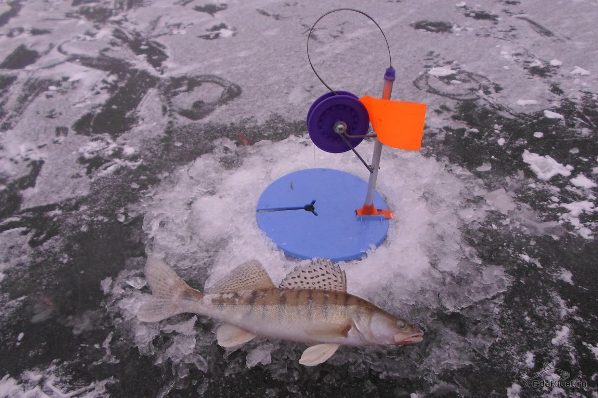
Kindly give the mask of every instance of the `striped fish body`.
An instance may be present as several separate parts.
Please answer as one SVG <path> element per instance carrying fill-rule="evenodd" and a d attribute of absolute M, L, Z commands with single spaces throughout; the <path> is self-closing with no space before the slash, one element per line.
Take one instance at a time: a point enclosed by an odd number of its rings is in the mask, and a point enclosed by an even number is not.
<path fill-rule="evenodd" d="M 417 343 L 422 340 L 423 334 L 418 328 L 395 317 L 365 300 L 347 293 L 345 274 L 338 266 L 328 262 L 317 261 L 305 267 L 297 268 L 286 276 L 279 287 L 275 286 L 261 265 L 253 260 L 238 267 L 225 278 L 218 282 L 205 294 L 191 288 L 169 267 L 162 261 L 150 256 L 146 265 L 145 274 L 153 294 L 151 298 L 141 305 L 137 315 L 141 321 L 156 322 L 181 313 L 189 312 L 211 317 L 225 323 L 216 330 L 218 344 L 224 347 L 233 347 L 247 342 L 259 335 L 274 338 L 314 344 L 305 350 L 299 362 L 307 366 L 313 366 L 325 361 L 333 355 L 340 345 L 401 345 Z"/>
<path fill-rule="evenodd" d="M 347 345 L 363 345 L 367 343 L 359 333 L 351 333 L 351 327 L 357 321 L 362 322 L 370 317 L 374 313 L 381 310 L 362 299 L 344 292 L 303 289 L 276 289 L 269 289 L 205 295 L 202 300 L 196 303 L 193 312 L 235 325 L 256 335 L 308 343 L 333 343 Z"/>

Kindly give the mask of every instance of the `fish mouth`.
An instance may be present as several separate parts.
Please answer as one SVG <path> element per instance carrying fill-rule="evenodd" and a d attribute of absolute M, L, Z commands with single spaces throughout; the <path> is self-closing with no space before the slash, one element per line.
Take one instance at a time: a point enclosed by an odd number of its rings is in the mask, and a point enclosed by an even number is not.
<path fill-rule="evenodd" d="M 413 334 L 412 334 L 405 338 L 404 335 L 396 335 L 395 338 L 395 342 L 400 345 L 407 345 L 416 344 L 422 341 L 424 333 L 422 332 L 418 332 Z"/>

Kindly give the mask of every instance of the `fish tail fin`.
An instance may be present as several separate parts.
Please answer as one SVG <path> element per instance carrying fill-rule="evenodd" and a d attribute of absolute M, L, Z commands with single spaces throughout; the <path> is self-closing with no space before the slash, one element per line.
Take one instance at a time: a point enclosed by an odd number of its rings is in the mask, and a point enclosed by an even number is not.
<path fill-rule="evenodd" d="M 158 299 L 152 297 L 141 305 L 137 313 L 137 318 L 143 322 L 157 322 L 178 314 L 182 312 L 177 305 L 175 301 L 163 299 Z"/>
<path fill-rule="evenodd" d="M 142 304 L 137 314 L 138 319 L 145 322 L 156 322 L 184 312 L 190 312 L 188 309 L 193 303 L 198 301 L 203 297 L 202 293 L 192 288 L 177 275 L 176 272 L 160 259 L 152 256 L 148 257 L 145 269 L 145 275 L 148 283 L 153 293 L 151 299 Z"/>

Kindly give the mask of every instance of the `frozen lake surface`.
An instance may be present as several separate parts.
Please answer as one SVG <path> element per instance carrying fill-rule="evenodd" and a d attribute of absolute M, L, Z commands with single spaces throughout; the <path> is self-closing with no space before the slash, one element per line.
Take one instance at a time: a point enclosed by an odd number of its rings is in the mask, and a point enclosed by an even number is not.
<path fill-rule="evenodd" d="M 419 345 L 394 348 L 342 348 L 326 363 L 310 369 L 297 364 L 305 345 L 260 338 L 233 350 L 216 345 L 213 320 L 185 313 L 153 325 L 139 322 L 134 313 L 149 292 L 142 270 L 148 253 L 162 255 L 190 285 L 201 290 L 249 258 L 260 260 L 276 284 L 299 262 L 285 258 L 260 231 L 255 220 L 255 206 L 262 191 L 277 177 L 303 168 L 326 167 L 343 170 L 367 179 L 367 171 L 352 154 L 324 154 L 306 136 L 305 116 L 311 103 L 326 91 L 309 68 L 304 44 L 312 22 L 335 5 L 312 1 L 86 0 L 58 1 L 9 1 L 0 4 L 0 365 L 0 397 L 344 396 L 349 397 L 598 397 L 598 82 L 598 0 L 554 1 L 346 1 L 336 6 L 359 8 L 377 19 L 388 37 L 397 74 L 392 98 L 429 104 L 422 152 L 384 149 L 378 187 L 395 213 L 386 242 L 361 260 L 343 263 L 350 292 L 423 327 L 427 335 Z M 355 13 L 338 13 L 323 20 L 314 34 L 312 61 L 332 88 L 379 97 L 388 57 L 377 27 Z M 369 158 L 374 144 L 368 142 L 357 148 Z"/>

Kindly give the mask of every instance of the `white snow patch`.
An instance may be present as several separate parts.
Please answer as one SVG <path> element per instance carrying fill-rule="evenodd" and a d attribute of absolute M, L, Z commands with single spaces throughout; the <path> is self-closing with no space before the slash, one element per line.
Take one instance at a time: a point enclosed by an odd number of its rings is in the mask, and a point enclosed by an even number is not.
<path fill-rule="evenodd" d="M 539 261 L 540 260 L 535 259 L 524 253 L 520 253 L 518 256 L 523 260 L 534 265 L 539 268 L 543 268 Z"/>
<path fill-rule="evenodd" d="M 513 383 L 512 386 L 507 388 L 507 397 L 510 398 L 518 398 L 520 397 L 521 387 L 519 384 L 515 383 Z"/>
<path fill-rule="evenodd" d="M 462 1 L 463 2 L 456 3 L 455 6 L 459 8 L 462 8 L 466 6 L 466 2 Z"/>
<path fill-rule="evenodd" d="M 548 155 L 544 156 L 524 150 L 522 157 L 524 162 L 530 165 L 531 170 L 541 179 L 546 181 L 557 175 L 568 176 L 571 174 L 569 168 L 559 163 Z"/>
<path fill-rule="evenodd" d="M 519 99 L 516 101 L 517 105 L 523 106 L 539 104 L 537 100 L 525 99 Z"/>
<path fill-rule="evenodd" d="M 570 212 L 565 214 L 561 215 L 561 219 L 568 222 L 575 228 L 579 235 L 587 239 L 591 239 L 593 234 L 592 230 L 581 223 L 579 216 L 583 213 L 589 214 L 594 212 L 597 210 L 592 202 L 588 201 L 577 201 L 579 202 L 564 203 L 559 206 L 566 208 Z"/>
<path fill-rule="evenodd" d="M 564 116 L 558 113 L 548 110 L 544 110 L 544 112 L 543 112 L 545 117 L 551 119 L 559 119 L 563 120 L 564 118 Z"/>
<path fill-rule="evenodd" d="M 579 175 L 571 179 L 571 183 L 576 186 L 578 187 L 592 189 L 590 188 L 594 188 L 598 185 L 596 183 L 588 178 L 584 175 L 583 174 L 579 174 Z"/>
<path fill-rule="evenodd" d="M 504 138 L 502 138 L 502 137 L 498 139 L 497 142 L 499 146 L 503 146 L 505 143 L 506 142 Z"/>
<path fill-rule="evenodd" d="M 544 136 L 543 132 L 534 132 L 533 135 L 536 138 L 542 138 Z"/>
<path fill-rule="evenodd" d="M 500 188 L 491 192 L 490 192 L 485 195 L 485 200 L 491 205 L 501 212 L 501 213 L 506 214 L 516 208 L 516 205 L 513 199 L 503 188 Z"/>
<path fill-rule="evenodd" d="M 490 171 L 492 168 L 490 163 L 486 162 L 484 162 L 481 166 L 477 167 L 476 170 L 482 172 Z"/>
<path fill-rule="evenodd" d="M 537 59 L 536 59 L 532 62 L 531 62 L 529 66 L 532 67 L 542 67 L 544 65 L 542 61 Z"/>
<path fill-rule="evenodd" d="M 572 285 L 573 285 L 572 276 L 572 272 L 563 268 L 561 268 L 561 271 L 559 275 L 559 279 L 560 279 Z"/>
<path fill-rule="evenodd" d="M 100 284 L 102 291 L 104 294 L 108 294 L 110 292 L 112 283 L 112 278 L 110 277 L 104 278 L 106 279 L 101 280 Z"/>
<path fill-rule="evenodd" d="M 570 72 L 572 75 L 576 75 L 585 76 L 590 75 L 590 73 L 589 71 L 578 66 L 575 66 L 573 70 Z"/>
<path fill-rule="evenodd" d="M 441 67 L 434 67 L 427 72 L 431 75 L 438 77 L 444 77 L 453 75 L 457 73 L 457 72 L 453 70 L 448 66 L 445 66 Z"/>
<path fill-rule="evenodd" d="M 127 157 L 129 157 L 135 154 L 136 150 L 135 148 L 127 145 L 124 145 L 122 151 L 123 155 Z"/>
<path fill-rule="evenodd" d="M 552 344 L 557 345 L 562 345 L 566 344 L 569 338 L 570 334 L 570 329 L 567 325 L 563 325 L 556 333 L 555 337 L 551 340 Z"/>
<path fill-rule="evenodd" d="M 535 365 L 535 354 L 532 352 L 527 351 L 525 355 L 525 365 L 529 368 L 533 368 Z"/>
<path fill-rule="evenodd" d="M 589 343 L 584 342 L 583 345 L 587 347 L 593 354 L 595 357 L 597 361 L 598 359 L 598 343 L 597 345 L 593 345 Z"/>
<path fill-rule="evenodd" d="M 579 217 L 583 213 L 591 213 L 597 210 L 596 209 L 593 203 L 589 201 L 577 201 L 579 202 L 574 202 L 561 204 L 561 206 L 569 210 L 569 214 L 573 217 Z"/>
<path fill-rule="evenodd" d="M 561 61 L 557 59 L 553 59 L 549 61 L 550 65 L 553 66 L 557 67 L 562 65 L 562 61 Z"/>
<path fill-rule="evenodd" d="M 98 136 L 91 141 L 80 147 L 78 151 L 81 157 L 88 160 L 98 156 L 107 157 L 111 156 L 118 150 L 118 146 L 112 139 L 108 137 Z"/>

